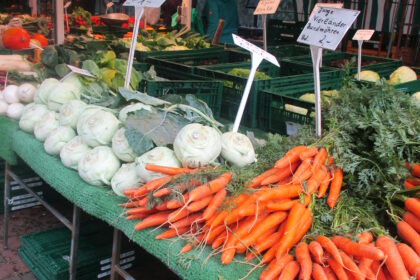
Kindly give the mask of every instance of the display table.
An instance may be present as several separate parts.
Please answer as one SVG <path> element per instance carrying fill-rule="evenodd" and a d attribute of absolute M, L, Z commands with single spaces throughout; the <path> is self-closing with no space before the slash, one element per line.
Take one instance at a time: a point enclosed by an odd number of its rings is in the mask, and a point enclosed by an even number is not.
<path fill-rule="evenodd" d="M 18 122 L 8 118 L 4 116 L 0 116 L 0 158 L 4 159 L 9 165 L 16 165 L 17 163 L 17 158 L 12 148 L 12 138 L 11 136 L 19 129 Z"/>
<path fill-rule="evenodd" d="M 206 260 L 211 251 L 209 245 L 199 254 L 194 251 L 183 255 L 176 256 L 185 243 L 181 242 L 174 242 L 174 239 L 157 241 L 153 238 L 164 230 L 162 229 L 156 230 L 148 229 L 137 232 L 133 231 L 136 221 L 125 221 L 122 208 L 117 205 L 127 200 L 125 198 L 116 196 L 110 188 L 98 187 L 87 184 L 79 177 L 76 171 L 67 168 L 56 158 L 45 153 L 42 143 L 36 140 L 33 136 L 21 131 L 17 131 L 12 135 L 13 150 L 41 177 L 52 187 L 70 201 L 86 212 L 106 222 L 125 233 L 128 237 L 150 253 L 158 258 L 183 279 L 239 279 L 245 276 L 253 266 L 234 262 L 226 266 L 221 265 L 219 255 Z M 262 270 L 258 269 L 247 279 L 256 279 Z M 239 256 L 236 260 L 244 261 L 243 256 Z"/>

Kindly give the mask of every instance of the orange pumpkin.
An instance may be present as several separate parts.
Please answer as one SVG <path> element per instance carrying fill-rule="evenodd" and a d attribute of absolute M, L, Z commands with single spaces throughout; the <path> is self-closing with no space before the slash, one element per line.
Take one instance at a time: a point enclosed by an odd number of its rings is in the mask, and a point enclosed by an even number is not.
<path fill-rule="evenodd" d="M 48 39 L 43 35 L 39 33 L 36 33 L 32 35 L 31 39 L 38 40 L 40 42 L 42 47 L 44 47 L 48 46 Z"/>
<path fill-rule="evenodd" d="M 28 33 L 25 29 L 17 27 L 13 27 L 15 28 L 10 28 L 5 31 L 4 31 L 2 39 L 3 44 L 5 48 L 15 50 L 19 50 L 24 49 L 29 47 L 30 41 L 30 37 Z"/>

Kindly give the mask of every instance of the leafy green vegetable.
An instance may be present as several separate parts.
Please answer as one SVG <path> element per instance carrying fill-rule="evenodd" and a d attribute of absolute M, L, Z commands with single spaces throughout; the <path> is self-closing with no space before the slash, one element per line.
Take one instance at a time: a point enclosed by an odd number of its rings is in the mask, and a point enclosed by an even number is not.
<path fill-rule="evenodd" d="M 55 70 L 57 74 L 60 78 L 62 78 L 70 72 L 70 70 L 67 65 L 68 64 L 62 63 L 61 64 L 57 64 L 55 67 Z"/>
<path fill-rule="evenodd" d="M 141 155 L 150 150 L 154 147 L 154 145 L 152 141 L 147 137 L 143 134 L 137 130 L 133 128 L 127 127 L 124 133 L 127 140 L 131 148 L 136 154 Z"/>
<path fill-rule="evenodd" d="M 96 77 L 96 79 L 101 79 L 102 77 L 102 73 L 100 69 L 96 63 L 92 60 L 85 60 L 82 65 L 82 69 L 89 71 L 90 73 Z"/>
<path fill-rule="evenodd" d="M 58 63 L 58 54 L 54 46 L 48 46 L 42 51 L 41 56 L 41 62 L 48 67 L 52 67 L 51 68 L 55 67 Z"/>

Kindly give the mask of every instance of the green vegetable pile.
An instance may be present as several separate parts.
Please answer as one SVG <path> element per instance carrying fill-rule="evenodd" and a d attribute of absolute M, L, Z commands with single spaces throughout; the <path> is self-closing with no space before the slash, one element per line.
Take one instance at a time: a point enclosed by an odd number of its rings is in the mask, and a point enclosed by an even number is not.
<path fill-rule="evenodd" d="M 227 72 L 227 74 L 232 75 L 238 77 L 244 78 L 248 78 L 250 73 L 250 71 L 249 69 L 241 68 L 234 68 Z M 265 73 L 257 70 L 254 79 L 255 80 L 262 80 L 271 79 L 271 76 L 270 76 Z M 227 87 L 233 87 L 233 82 L 229 81 L 224 81 L 224 85 Z"/>

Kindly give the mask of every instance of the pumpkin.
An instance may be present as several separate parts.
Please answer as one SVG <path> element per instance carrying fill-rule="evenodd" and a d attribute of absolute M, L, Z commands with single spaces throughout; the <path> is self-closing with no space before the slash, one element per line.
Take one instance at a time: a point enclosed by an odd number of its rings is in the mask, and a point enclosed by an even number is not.
<path fill-rule="evenodd" d="M 48 46 L 48 39 L 43 35 L 39 33 L 36 33 L 32 35 L 31 39 L 32 39 L 36 40 L 40 42 L 42 47 L 44 47 Z"/>
<path fill-rule="evenodd" d="M 10 28 L 3 32 L 2 41 L 5 48 L 15 50 L 19 50 L 24 49 L 29 47 L 30 41 L 30 37 L 28 33 L 25 29 L 18 27 L 13 27 L 15 28 Z"/>

